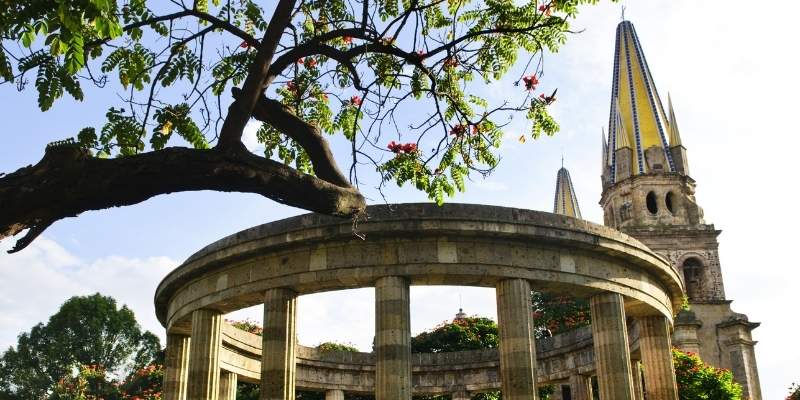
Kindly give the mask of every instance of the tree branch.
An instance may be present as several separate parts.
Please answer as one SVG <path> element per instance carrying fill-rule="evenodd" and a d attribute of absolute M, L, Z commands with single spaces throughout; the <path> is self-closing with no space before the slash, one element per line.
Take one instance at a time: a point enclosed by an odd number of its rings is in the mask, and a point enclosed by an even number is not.
<path fill-rule="evenodd" d="M 326 181 L 342 187 L 351 187 L 350 183 L 340 171 L 328 144 L 317 127 L 301 119 L 278 101 L 261 96 L 253 112 L 253 118 L 268 124 L 297 142 L 308 154 L 313 166 L 316 176 Z M 238 89 L 234 89 L 234 98 L 239 95 Z"/>
<path fill-rule="evenodd" d="M 176 192 L 204 190 L 257 193 L 280 203 L 322 213 L 340 216 L 350 216 L 360 213 L 365 207 L 365 201 L 355 188 L 340 186 L 307 174 L 303 174 L 278 162 L 254 155 L 245 151 L 198 150 L 185 148 L 171 148 L 125 157 L 106 159 L 92 157 L 76 146 L 49 147 L 40 162 L 0 178 L 0 239 L 15 235 L 26 229 L 31 229 L 10 252 L 20 251 L 55 221 L 80 214 L 85 211 L 136 204 L 158 195 Z"/>
<path fill-rule="evenodd" d="M 259 98 L 264 87 L 268 85 L 274 77 L 268 75 L 270 65 L 284 30 L 291 22 L 291 16 L 296 0 L 279 0 L 259 47 L 256 57 L 243 84 L 240 97 L 231 104 L 220 132 L 220 137 L 217 147 L 221 149 L 244 149 L 241 139 L 243 130 L 252 113 L 254 107 Z"/>

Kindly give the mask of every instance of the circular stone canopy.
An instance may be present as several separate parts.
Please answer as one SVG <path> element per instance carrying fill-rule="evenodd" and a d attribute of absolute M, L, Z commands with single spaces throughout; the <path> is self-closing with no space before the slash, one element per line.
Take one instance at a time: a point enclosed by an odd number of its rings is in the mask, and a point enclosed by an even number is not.
<path fill-rule="evenodd" d="M 157 289 L 155 297 L 156 314 L 170 333 L 190 332 L 191 313 L 198 309 L 211 309 L 226 313 L 263 303 L 265 289 L 290 288 L 300 294 L 373 286 L 378 278 L 389 276 L 407 277 L 413 285 L 452 285 L 494 287 L 498 281 L 510 278 L 529 279 L 534 290 L 580 297 L 605 291 L 623 294 L 627 316 L 664 315 L 670 320 L 683 301 L 683 287 L 677 271 L 663 258 L 636 240 L 614 229 L 562 215 L 521 209 L 469 204 L 447 204 L 443 206 L 422 203 L 371 206 L 366 209 L 367 219 L 359 222 L 316 214 L 307 214 L 257 226 L 224 238 L 203 248 L 166 276 Z"/>

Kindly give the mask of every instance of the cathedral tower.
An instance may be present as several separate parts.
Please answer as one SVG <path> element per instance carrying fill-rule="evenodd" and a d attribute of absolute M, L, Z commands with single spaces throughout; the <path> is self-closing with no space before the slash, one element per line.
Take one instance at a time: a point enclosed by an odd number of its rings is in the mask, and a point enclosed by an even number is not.
<path fill-rule="evenodd" d="M 747 316 L 733 312 L 724 290 L 717 238 L 721 231 L 704 221 L 702 209 L 695 200 L 695 182 L 689 175 L 687 152 L 682 142 L 671 99 L 663 106 L 634 27 L 629 21 L 623 21 L 617 26 L 608 130 L 608 140 L 603 132 L 602 149 L 602 194 L 600 204 L 603 208 L 605 225 L 618 229 L 636 238 L 671 261 L 684 278 L 690 310 L 682 312 L 675 321 L 674 345 L 686 350 L 697 351 L 707 363 L 732 370 L 736 381 L 743 385 L 746 398 L 761 399 L 751 331 L 759 324 L 749 322 Z"/>
<path fill-rule="evenodd" d="M 568 170 L 562 166 L 557 175 L 556 188 L 554 202 L 554 208 L 553 213 L 565 215 L 581 219 L 581 214 L 576 195 Z"/>

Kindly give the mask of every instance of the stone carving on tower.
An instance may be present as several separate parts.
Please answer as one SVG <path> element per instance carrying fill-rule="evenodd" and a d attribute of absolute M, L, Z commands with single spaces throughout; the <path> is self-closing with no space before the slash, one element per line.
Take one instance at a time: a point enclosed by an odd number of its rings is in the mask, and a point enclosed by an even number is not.
<path fill-rule="evenodd" d="M 681 312 L 675 322 L 674 343 L 677 347 L 698 352 L 705 361 L 719 367 L 731 369 L 737 382 L 743 385 L 746 398 L 761 399 L 760 387 L 751 332 L 760 324 L 750 322 L 746 315 L 733 312 L 726 296 L 718 253 L 718 235 L 722 232 L 704 221 L 702 209 L 695 200 L 695 182 L 689 175 L 687 152 L 681 137 L 672 102 L 669 96 L 666 110 L 662 103 L 633 24 L 624 20 L 617 26 L 608 131 L 608 139 L 603 131 L 602 146 L 602 193 L 600 204 L 604 212 L 604 223 L 636 238 L 668 259 L 682 275 L 685 284 L 690 310 Z"/>

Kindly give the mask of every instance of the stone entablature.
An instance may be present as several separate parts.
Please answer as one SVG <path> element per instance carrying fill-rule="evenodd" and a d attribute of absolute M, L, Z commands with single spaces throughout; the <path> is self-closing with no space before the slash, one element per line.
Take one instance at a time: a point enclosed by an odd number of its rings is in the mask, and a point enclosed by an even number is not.
<path fill-rule="evenodd" d="M 251 228 L 221 240 L 201 250 L 169 274 L 158 287 L 155 300 L 157 318 L 171 330 L 188 331 L 190 314 L 196 309 L 209 308 L 224 313 L 259 304 L 263 301 L 260 293 L 272 287 L 290 287 L 300 295 L 324 291 L 372 286 L 380 276 L 407 276 L 413 285 L 435 285 L 439 284 L 492 287 L 503 278 L 523 278 L 531 281 L 535 289 L 567 294 L 591 295 L 600 291 L 613 291 L 624 295 L 630 315 L 657 313 L 670 318 L 680 306 L 683 295 L 682 282 L 676 270 L 664 259 L 634 239 L 613 229 L 581 220 L 549 213 L 500 207 L 459 204 L 448 204 L 442 207 L 430 204 L 403 204 L 388 206 L 370 206 L 367 211 L 370 219 L 355 228 L 366 240 L 355 238 L 351 221 L 313 214 L 309 214 Z"/>

